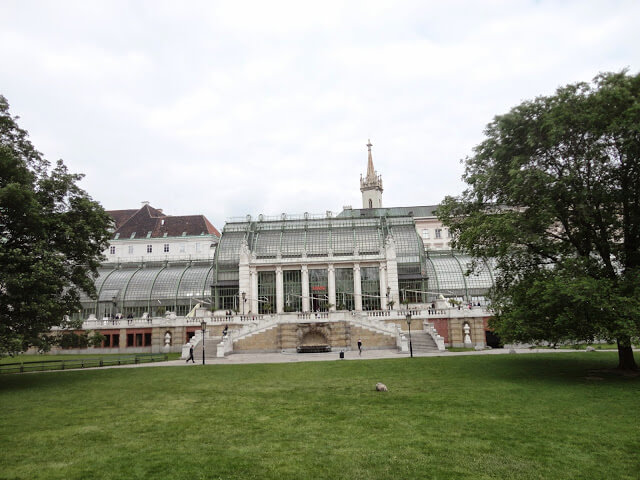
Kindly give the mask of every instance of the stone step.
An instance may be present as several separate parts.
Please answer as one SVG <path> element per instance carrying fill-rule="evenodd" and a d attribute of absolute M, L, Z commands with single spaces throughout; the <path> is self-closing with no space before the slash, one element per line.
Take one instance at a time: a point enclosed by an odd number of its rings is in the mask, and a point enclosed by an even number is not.
<path fill-rule="evenodd" d="M 423 331 L 417 330 L 419 331 L 412 331 L 411 340 L 413 351 L 416 352 L 426 353 L 433 352 L 437 352 L 438 350 L 437 346 L 431 335 Z"/>

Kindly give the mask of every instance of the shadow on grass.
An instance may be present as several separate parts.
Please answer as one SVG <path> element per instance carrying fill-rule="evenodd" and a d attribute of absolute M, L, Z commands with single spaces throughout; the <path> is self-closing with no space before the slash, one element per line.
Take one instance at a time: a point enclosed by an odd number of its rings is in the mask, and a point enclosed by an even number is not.
<path fill-rule="evenodd" d="M 510 355 L 506 358 L 501 358 L 502 361 L 491 362 L 491 368 L 487 369 L 488 365 L 478 365 L 477 376 L 496 379 L 500 378 L 518 383 L 523 382 L 529 383 L 533 381 L 549 383 L 560 383 L 565 384 L 572 383 L 585 384 L 583 383 L 605 382 L 609 384 L 626 384 L 630 382 L 640 382 L 640 375 L 636 372 L 617 370 L 617 352 L 604 352 L 600 353 L 592 352 L 581 353 L 525 354 Z M 636 361 L 640 360 L 636 354 Z"/>

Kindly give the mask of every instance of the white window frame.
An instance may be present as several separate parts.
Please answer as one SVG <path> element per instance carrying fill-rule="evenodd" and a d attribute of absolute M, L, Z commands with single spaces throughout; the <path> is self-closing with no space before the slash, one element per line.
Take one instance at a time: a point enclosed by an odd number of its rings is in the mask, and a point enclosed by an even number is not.
<path fill-rule="evenodd" d="M 170 244 L 166 243 L 165 243 L 163 247 L 164 254 L 165 253 L 169 253 L 170 251 Z"/>
<path fill-rule="evenodd" d="M 153 245 L 151 244 L 147 244 L 147 252 L 148 254 L 153 253 Z"/>

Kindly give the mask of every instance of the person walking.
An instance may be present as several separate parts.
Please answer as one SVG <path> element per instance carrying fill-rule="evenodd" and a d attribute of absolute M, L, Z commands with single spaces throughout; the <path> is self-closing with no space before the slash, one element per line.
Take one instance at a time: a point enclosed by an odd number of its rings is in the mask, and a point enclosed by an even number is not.
<path fill-rule="evenodd" d="M 188 363 L 190 359 L 195 365 L 194 352 L 194 348 L 192 343 L 190 346 L 189 355 L 188 360 L 187 358 L 186 363 Z"/>
<path fill-rule="evenodd" d="M 362 353 L 362 339 L 360 338 L 358 338 L 357 344 L 359 352 L 360 357 Z"/>

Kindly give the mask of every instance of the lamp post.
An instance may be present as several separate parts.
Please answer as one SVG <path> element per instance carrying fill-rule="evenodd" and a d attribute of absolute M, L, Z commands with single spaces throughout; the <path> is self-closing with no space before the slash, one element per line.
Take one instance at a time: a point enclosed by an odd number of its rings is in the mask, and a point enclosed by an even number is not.
<path fill-rule="evenodd" d="M 245 312 L 246 294 L 246 293 L 244 290 L 242 293 L 241 291 L 242 301 L 242 313 L 244 316 Z"/>
<path fill-rule="evenodd" d="M 206 322 L 204 319 L 201 323 L 202 335 L 202 352 L 203 356 L 202 357 L 202 363 L 204 366 L 205 362 L 205 336 L 206 326 Z"/>
<path fill-rule="evenodd" d="M 413 357 L 412 345 L 411 332 L 411 323 L 412 317 L 411 312 L 407 312 L 406 315 L 406 320 L 409 330 L 409 339 L 410 355 L 412 359 Z"/>

